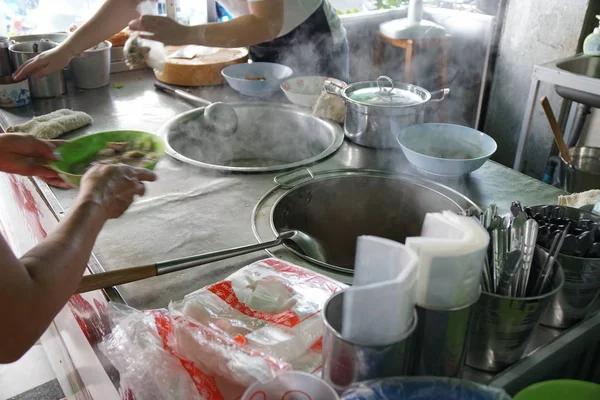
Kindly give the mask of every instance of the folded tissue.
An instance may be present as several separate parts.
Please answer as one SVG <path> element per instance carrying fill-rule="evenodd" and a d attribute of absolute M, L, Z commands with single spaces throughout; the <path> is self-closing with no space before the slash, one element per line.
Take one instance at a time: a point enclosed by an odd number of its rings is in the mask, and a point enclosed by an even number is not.
<path fill-rule="evenodd" d="M 353 286 L 349 287 L 345 292 L 342 314 L 343 321 L 342 328 L 342 336 L 352 342 L 367 346 L 386 345 L 400 341 L 411 325 L 415 304 L 415 287 L 417 280 L 417 268 L 418 262 L 417 255 L 404 245 L 391 240 L 370 236 L 360 236 L 357 241 Z"/>
<path fill-rule="evenodd" d="M 486 230 L 474 218 L 458 215 L 448 210 L 441 213 L 428 213 L 425 218 L 420 237 L 410 237 L 406 239 L 406 246 L 417 254 L 419 259 L 418 274 L 418 280 L 416 286 L 416 302 L 419 306 L 432 309 L 449 310 L 467 305 L 475 300 L 480 292 L 480 285 L 484 262 L 490 238 Z"/>

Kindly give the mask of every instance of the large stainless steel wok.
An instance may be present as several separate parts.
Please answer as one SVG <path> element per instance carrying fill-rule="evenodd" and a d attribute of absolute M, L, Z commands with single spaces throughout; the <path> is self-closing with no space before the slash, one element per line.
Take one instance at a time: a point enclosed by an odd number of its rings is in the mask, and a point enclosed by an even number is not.
<path fill-rule="evenodd" d="M 277 232 L 292 229 L 304 231 L 319 240 L 325 248 L 327 259 L 325 263 L 307 258 L 293 248 L 288 246 L 289 250 L 315 264 L 343 272 L 352 272 L 354 263 L 357 237 L 361 235 L 373 235 L 403 242 L 409 236 L 418 236 L 426 213 L 447 210 L 460 212 L 476 205 L 467 198 L 455 191 L 437 183 L 409 175 L 392 174 L 379 171 L 359 170 L 340 170 L 315 173 L 307 172 L 304 176 L 290 175 L 288 180 L 276 179 L 280 183 L 264 196 L 255 207 L 253 218 L 253 230 L 260 241 L 272 239 Z"/>
<path fill-rule="evenodd" d="M 334 153 L 340 146 L 345 138 L 340 125 L 313 117 L 311 113 L 293 106 L 273 103 L 231 103 L 238 116 L 238 130 L 233 136 L 223 137 L 203 131 L 201 121 L 204 108 L 195 109 L 179 115 L 169 121 L 160 129 L 159 134 L 164 138 L 167 153 L 178 160 L 201 167 L 233 172 L 268 172 L 292 169 L 318 161 Z"/>

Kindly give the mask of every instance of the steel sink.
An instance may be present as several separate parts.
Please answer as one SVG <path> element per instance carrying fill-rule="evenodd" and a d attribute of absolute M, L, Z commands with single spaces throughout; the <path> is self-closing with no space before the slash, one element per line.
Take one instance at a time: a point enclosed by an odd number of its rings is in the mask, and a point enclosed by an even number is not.
<path fill-rule="evenodd" d="M 600 79 L 600 57 L 596 57 L 581 55 L 557 61 L 555 65 L 559 69 L 574 74 L 596 79 Z M 591 106 L 591 107 L 600 108 L 600 93 L 595 94 L 586 92 L 557 85 L 555 87 L 558 94 L 564 98 L 579 103 Z"/>

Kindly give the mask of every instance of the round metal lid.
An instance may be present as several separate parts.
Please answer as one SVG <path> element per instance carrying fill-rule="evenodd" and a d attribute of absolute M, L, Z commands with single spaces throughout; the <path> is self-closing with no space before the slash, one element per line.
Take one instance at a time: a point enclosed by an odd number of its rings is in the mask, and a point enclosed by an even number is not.
<path fill-rule="evenodd" d="M 426 90 L 417 86 L 403 83 L 395 84 L 393 80 L 386 76 L 381 76 L 375 81 L 359 82 L 348 87 L 344 90 L 344 94 L 347 99 L 356 103 L 368 106 L 395 107 L 407 107 L 422 104 L 430 100 L 431 94 Z"/>
<path fill-rule="evenodd" d="M 257 173 L 289 170 L 318 161 L 334 153 L 343 143 L 344 135 L 340 126 L 331 122 L 314 117 L 311 113 L 294 106 L 273 103 L 249 102 L 231 104 L 238 116 L 238 129 L 234 135 L 226 137 L 218 136 L 204 129 L 202 122 L 203 108 L 194 109 L 176 116 L 161 127 L 159 134 L 164 140 L 166 153 L 172 157 L 186 163 L 204 168 L 232 172 Z"/>

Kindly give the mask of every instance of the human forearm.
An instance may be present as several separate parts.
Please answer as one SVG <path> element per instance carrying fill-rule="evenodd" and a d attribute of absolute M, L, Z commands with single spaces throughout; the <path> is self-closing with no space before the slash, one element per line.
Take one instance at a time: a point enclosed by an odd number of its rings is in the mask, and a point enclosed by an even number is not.
<path fill-rule="evenodd" d="M 142 0 L 106 0 L 97 12 L 71 35 L 63 44 L 74 55 L 94 46 L 125 28 L 130 21 L 138 17 L 137 6 Z"/>
<path fill-rule="evenodd" d="M 194 26 L 190 27 L 191 31 L 191 36 L 190 40 L 194 43 L 206 46 L 230 48 L 251 46 L 274 39 L 279 34 L 279 29 L 272 26 L 253 15 L 246 15 L 226 22 Z"/>
<path fill-rule="evenodd" d="M 10 305 L 4 312 L 4 323 L 12 328 L 0 332 L 0 340 L 12 344 L 9 349 L 5 349 L 1 352 L 3 361 L 16 359 L 38 339 L 76 289 L 87 263 L 96 238 L 104 223 L 105 219 L 99 205 L 88 202 L 79 201 L 61 224 L 57 230 L 28 252 L 19 260 L 25 271 L 10 287 L 5 289 L 0 298 L 7 297 L 2 304 Z"/>

